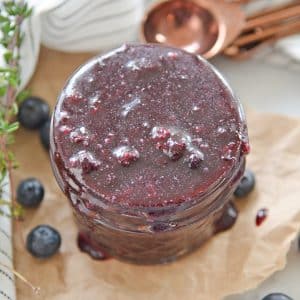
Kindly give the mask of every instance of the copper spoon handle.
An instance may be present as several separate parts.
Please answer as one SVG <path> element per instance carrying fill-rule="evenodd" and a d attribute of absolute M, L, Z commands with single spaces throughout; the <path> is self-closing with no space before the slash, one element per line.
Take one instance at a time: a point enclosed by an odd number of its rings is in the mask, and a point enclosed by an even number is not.
<path fill-rule="evenodd" d="M 271 8 L 267 8 L 258 12 L 252 14 L 247 18 L 248 20 L 257 18 L 262 17 L 264 18 L 267 15 L 281 11 L 285 9 L 293 7 L 300 4 L 300 0 L 295 0 L 293 1 L 285 4 L 279 5 L 274 6 L 276 7 Z"/>
<path fill-rule="evenodd" d="M 257 27 L 265 25 L 270 25 L 287 19 L 292 17 L 299 16 L 300 14 L 300 2 L 298 2 L 294 4 L 294 5 L 287 8 L 282 8 L 278 10 L 271 13 L 267 13 L 264 15 L 260 15 L 262 16 L 254 18 L 252 17 L 248 18 L 248 19 L 243 29 L 243 31 L 245 31 L 256 28 Z"/>
<path fill-rule="evenodd" d="M 289 31 L 282 32 L 278 34 L 274 37 L 268 38 L 252 45 L 250 44 L 246 44 L 243 46 L 238 47 L 238 46 L 233 45 L 224 50 L 224 54 L 231 57 L 235 59 L 246 59 L 252 56 L 262 48 L 263 48 L 271 44 L 275 43 L 278 39 L 292 35 L 297 33 L 300 32 L 300 25 L 299 25 Z"/>
<path fill-rule="evenodd" d="M 279 34 L 284 32 L 288 32 L 297 28 L 300 26 L 300 20 L 298 17 L 298 19 L 291 21 L 287 23 L 276 25 L 265 29 L 257 30 L 256 32 L 248 34 L 242 35 L 236 39 L 233 43 L 233 45 L 239 46 L 243 46 L 250 43 L 254 43 L 262 40 L 263 39 L 278 35 Z"/>
<path fill-rule="evenodd" d="M 225 2 L 231 3 L 242 4 L 246 4 L 250 2 L 251 1 L 253 0 L 228 0 Z"/>

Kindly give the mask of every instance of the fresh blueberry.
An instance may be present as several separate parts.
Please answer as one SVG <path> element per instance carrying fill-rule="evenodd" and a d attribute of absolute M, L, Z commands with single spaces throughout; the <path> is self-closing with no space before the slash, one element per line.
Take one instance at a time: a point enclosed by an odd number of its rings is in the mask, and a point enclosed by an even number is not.
<path fill-rule="evenodd" d="M 50 129 L 51 119 L 48 119 L 42 126 L 40 129 L 40 138 L 42 145 L 46 148 L 44 149 L 49 150 L 50 146 Z"/>
<path fill-rule="evenodd" d="M 20 183 L 17 189 L 17 201 L 22 205 L 26 207 L 35 207 L 39 205 L 43 199 L 44 195 L 44 188 L 40 181 L 34 178 L 30 178 L 25 180 Z"/>
<path fill-rule="evenodd" d="M 52 256 L 57 252 L 60 247 L 61 243 L 61 237 L 58 231 L 50 226 L 46 225 L 40 225 L 36 227 L 28 234 L 26 244 L 27 249 L 34 257 L 41 258 L 48 258 Z"/>
<path fill-rule="evenodd" d="M 270 294 L 264 297 L 262 300 L 293 300 L 293 299 L 286 295 L 281 293 L 274 293 Z"/>
<path fill-rule="evenodd" d="M 253 172 L 249 170 L 246 170 L 237 188 L 234 193 L 235 196 L 239 198 L 247 196 L 253 189 L 255 185 L 255 176 Z"/>
<path fill-rule="evenodd" d="M 229 202 L 224 211 L 222 216 L 220 218 L 215 224 L 215 228 L 216 232 L 221 232 L 230 229 L 234 225 L 236 221 L 238 216 L 238 212 L 233 202 Z"/>
<path fill-rule="evenodd" d="M 45 101 L 40 98 L 31 96 L 22 102 L 19 109 L 18 118 L 19 121 L 22 126 L 29 129 L 35 129 L 39 128 L 48 120 L 49 116 L 49 110 L 50 112 L 49 106 Z"/>

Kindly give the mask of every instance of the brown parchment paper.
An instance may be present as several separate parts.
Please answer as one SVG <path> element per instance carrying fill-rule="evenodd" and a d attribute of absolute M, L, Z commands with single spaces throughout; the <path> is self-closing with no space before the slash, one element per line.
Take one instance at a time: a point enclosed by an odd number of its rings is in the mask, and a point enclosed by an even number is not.
<path fill-rule="evenodd" d="M 21 282 L 17 281 L 18 300 L 41 299 L 54 300 L 143 300 L 154 299 L 175 300 L 179 299 L 190 300 L 219 300 L 232 293 L 239 293 L 256 286 L 275 271 L 284 267 L 290 243 L 300 228 L 300 121 L 285 117 L 266 114 L 259 114 L 249 111 L 248 119 L 252 148 L 252 152 L 248 159 L 248 167 L 255 171 L 257 178 L 256 190 L 246 199 L 237 201 L 240 213 L 237 223 L 232 230 L 218 235 L 193 254 L 175 263 L 161 266 L 138 266 L 122 263 L 113 259 L 102 262 L 94 261 L 77 249 L 76 242 L 76 229 L 68 202 L 58 187 L 52 174 L 48 156 L 39 143 L 38 133 L 21 129 L 17 136 L 17 142 L 14 147 L 21 167 L 14 174 L 15 182 L 34 175 L 45 184 L 46 192 L 44 201 L 38 209 L 26 211 L 26 220 L 22 225 L 21 233 L 15 228 L 14 240 L 16 269 L 36 285 L 41 286 L 41 296 L 34 296 L 31 290 Z M 65 54 L 45 49 L 42 49 L 37 71 L 30 85 L 33 94 L 41 96 L 48 100 L 52 107 L 61 88 L 70 73 L 88 58 L 91 54 Z M 31 228 L 42 223 L 51 224 L 61 232 L 63 241 L 60 253 L 49 260 L 40 261 L 31 257 L 24 248 L 20 236 L 24 239 Z M 269 218 L 259 227 L 255 227 L 255 217 L 257 210 L 264 207 L 270 209 Z"/>

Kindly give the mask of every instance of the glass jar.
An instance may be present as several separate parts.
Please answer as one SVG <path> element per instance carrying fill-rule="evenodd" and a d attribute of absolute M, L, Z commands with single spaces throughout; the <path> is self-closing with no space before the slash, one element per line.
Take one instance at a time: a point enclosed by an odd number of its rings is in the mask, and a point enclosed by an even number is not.
<path fill-rule="evenodd" d="M 51 145 L 50 152 L 53 170 L 59 185 L 70 201 L 79 227 L 80 238 L 88 247 L 90 254 L 98 258 L 101 252 L 121 260 L 139 264 L 154 264 L 170 262 L 198 248 L 203 242 L 216 233 L 231 228 L 238 214 L 230 200 L 245 168 L 245 155 L 249 151 L 246 122 L 241 106 L 222 76 L 209 64 L 203 59 L 173 48 L 150 45 L 129 45 L 121 48 L 107 55 L 93 59 L 74 73 L 61 94 L 53 116 L 51 131 Z M 144 78 L 139 81 L 138 94 L 142 91 L 141 86 L 145 81 L 148 88 L 150 79 L 153 85 L 162 84 L 152 78 L 157 75 L 167 82 L 178 70 L 190 72 L 185 68 L 188 63 L 192 79 L 199 75 L 193 64 L 206 76 L 203 85 L 203 89 L 211 85 L 207 97 L 225 97 L 219 101 L 211 101 L 217 106 L 225 101 L 223 113 L 217 108 L 208 106 L 212 125 L 205 120 L 211 136 L 202 132 L 203 138 L 191 139 L 181 135 L 179 140 L 183 146 L 176 154 L 166 147 L 178 143 L 178 130 L 168 134 L 163 145 L 152 137 L 148 138 L 155 127 L 144 129 L 146 144 L 156 143 L 151 152 L 167 160 L 160 168 L 150 166 L 141 160 L 149 154 L 141 145 L 138 154 L 130 160 L 120 160 L 112 146 L 111 151 L 104 151 L 103 147 L 94 148 L 94 141 L 103 137 L 96 124 L 98 117 L 88 117 L 86 111 L 94 111 L 90 100 L 95 91 L 102 90 L 98 87 L 87 88 L 89 81 L 101 79 L 101 84 L 106 81 L 115 84 L 112 99 L 126 94 L 118 81 L 108 77 L 103 69 L 110 67 L 113 74 L 119 73 L 126 67 L 124 79 L 125 85 L 133 80 L 131 76 L 138 74 Z M 123 181 L 129 180 L 124 174 L 128 173 L 130 178 L 133 171 L 144 173 L 155 171 L 168 177 L 170 185 L 177 187 L 173 180 L 178 175 L 182 180 L 182 186 L 178 185 L 178 193 L 166 185 L 152 184 L 154 202 L 149 195 L 147 183 L 135 191 L 142 196 L 145 188 L 145 200 L 133 203 L 134 194 L 125 194 L 117 201 L 117 187 L 114 197 L 107 198 L 97 177 L 103 164 L 94 157 L 99 150 L 113 153 L 107 155 L 107 160 L 112 165 L 113 173 L 107 173 L 103 180 L 112 175 L 122 174 Z M 137 141 L 136 137 L 142 129 L 132 125 L 139 116 L 151 114 L 152 106 L 136 108 L 138 100 L 133 100 L 127 106 L 123 104 L 121 114 L 124 118 L 135 109 L 139 109 L 128 128 L 133 128 L 135 134 L 129 135 L 131 141 Z M 206 172 L 208 180 L 202 179 L 200 187 L 188 183 Z M 157 189 L 162 189 L 161 193 L 166 199 L 172 192 L 173 201 L 166 201 L 157 196 Z M 176 85 L 180 90 L 173 90 L 174 107 L 177 102 L 175 96 L 183 93 L 175 78 Z M 194 164 L 195 155 L 201 153 L 203 148 L 204 156 Z M 216 153 L 223 156 L 216 162 L 208 158 L 215 157 Z M 207 150 L 209 144 L 215 143 L 215 139 L 219 140 L 211 150 Z M 100 95 L 105 101 L 112 92 Z M 148 94 L 142 94 L 146 106 L 151 104 L 146 102 Z M 178 168 L 183 172 L 174 176 L 173 171 L 178 172 Z M 84 109 L 80 106 L 83 101 L 87 101 Z M 106 116 L 99 113 L 102 119 L 106 123 Z M 182 118 L 192 118 L 188 112 Z M 117 122 L 130 122 L 117 119 L 110 117 Z M 136 152 L 126 152 L 127 158 Z M 187 197 L 186 188 L 193 191 Z M 210 130 L 217 124 L 216 133 Z M 196 144 L 195 140 L 200 145 L 198 150 L 194 148 Z M 202 143 L 206 136 L 210 143 Z M 116 182 L 115 186 L 121 186 L 124 182 Z M 180 77 L 185 83 L 186 78 L 180 73 Z M 87 148 L 92 151 L 86 152 L 79 150 Z M 191 111 L 196 111 L 194 103 Z M 89 137 L 85 132 L 93 132 Z M 119 142 L 120 135 L 114 138 Z M 179 176 L 192 176 L 187 179 Z M 155 63 L 161 61 L 157 68 Z M 114 160 L 118 160 L 120 167 Z M 126 58 L 125 64 L 122 56 Z"/>

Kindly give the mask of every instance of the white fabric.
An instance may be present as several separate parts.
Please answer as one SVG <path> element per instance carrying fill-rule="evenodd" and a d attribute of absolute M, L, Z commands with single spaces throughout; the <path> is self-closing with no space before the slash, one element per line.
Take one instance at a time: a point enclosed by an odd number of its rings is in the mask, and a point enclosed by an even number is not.
<path fill-rule="evenodd" d="M 127 41 L 136 40 L 138 28 L 144 12 L 144 7 L 154 0 L 42 0 L 26 0 L 34 9 L 33 17 L 24 25 L 25 38 L 21 52 L 22 56 L 21 61 L 22 71 L 21 75 L 22 81 L 22 87 L 27 84 L 35 69 L 41 43 L 48 47 L 68 52 L 91 51 L 99 51 L 109 49 Z M 300 60 L 300 35 L 281 40 L 271 51 L 269 51 L 259 58 L 286 67 L 298 68 L 300 64 L 295 63 Z M 12 267 L 12 255 L 11 224 L 10 220 L 4 217 L 0 217 L 0 263 Z M 15 300 L 15 290 L 13 282 L 13 274 L 0 265 L 0 300 Z M 255 0 L 247 10 L 253 10 L 282 2 L 284 0 Z M 0 65 L 3 65 L 3 60 L 0 47 Z"/>
<path fill-rule="evenodd" d="M 12 228 L 11 219 L 6 216 L 0 216 L 0 300 L 13 300 L 16 298 L 16 294 L 14 280 L 14 274 L 10 271 L 13 267 L 13 254 L 12 237 L 11 239 L 12 233 Z M 7 181 L 3 186 L 4 191 L 2 196 L 1 194 L 1 199 L 9 199 L 8 187 L 9 186 Z M 8 206 L 1 206 L 1 210 L 3 213 L 9 215 L 10 211 Z"/>
<path fill-rule="evenodd" d="M 22 49 L 22 85 L 25 86 L 34 71 L 39 52 L 39 48 L 41 43 L 46 46 L 55 49 L 68 52 L 96 51 L 105 50 L 117 46 L 126 41 L 132 41 L 136 39 L 138 27 L 144 11 L 144 4 L 143 0 L 42 0 L 26 0 L 35 9 L 32 17 L 24 27 L 25 35 L 25 40 Z"/>

